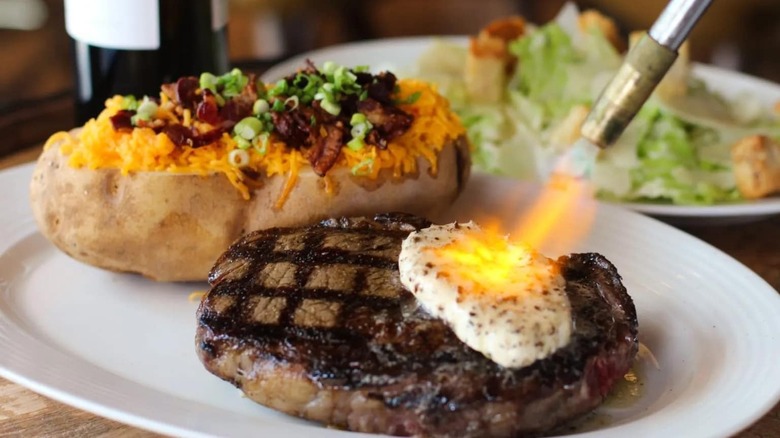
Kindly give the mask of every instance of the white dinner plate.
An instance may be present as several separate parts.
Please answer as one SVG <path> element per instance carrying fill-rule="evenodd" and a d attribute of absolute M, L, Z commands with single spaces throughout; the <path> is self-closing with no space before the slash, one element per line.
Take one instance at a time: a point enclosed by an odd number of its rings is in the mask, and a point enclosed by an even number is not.
<path fill-rule="evenodd" d="M 330 61 L 351 67 L 358 65 L 368 65 L 375 71 L 389 70 L 398 71 L 401 76 L 439 39 L 466 46 L 467 38 L 462 36 L 448 36 L 446 37 L 419 37 L 386 39 L 333 46 L 309 52 L 289 59 L 269 69 L 262 77 L 266 81 L 276 80 L 289 74 L 304 66 L 305 60 L 309 59 L 317 65 Z M 704 206 L 692 206 L 650 203 L 619 203 L 625 207 L 678 224 L 723 224 L 745 222 L 780 214 L 780 195 L 754 201 Z M 771 106 L 780 101 L 780 85 L 761 79 L 711 66 L 695 64 L 693 74 L 702 79 L 712 89 L 728 98 L 734 98 L 743 93 L 756 95 L 764 105 Z"/>
<path fill-rule="evenodd" d="M 175 436 L 357 437 L 364 436 L 329 429 L 271 411 L 241 397 L 237 389 L 206 372 L 196 357 L 194 344 L 196 303 L 187 299 L 191 292 L 205 289 L 205 283 L 160 284 L 132 275 L 107 272 L 76 262 L 53 247 L 37 230 L 27 201 L 31 164 L 0 172 L 0 329 L 0 375 L 51 398 L 124 423 Z M 732 435 L 761 417 L 780 399 L 780 295 L 753 272 L 713 247 L 660 222 L 622 208 L 599 203 L 591 230 L 574 250 L 601 252 L 617 266 L 638 310 L 641 342 L 649 347 L 661 368 L 644 358 L 636 367 L 644 385 L 641 396 L 632 404 L 598 408 L 597 420 L 576 430 L 584 437 L 666 436 L 707 437 Z M 477 174 L 453 209 L 452 215 L 465 220 L 486 212 L 498 212 L 507 225 L 512 222 L 533 198 L 535 187 L 515 181 Z"/>

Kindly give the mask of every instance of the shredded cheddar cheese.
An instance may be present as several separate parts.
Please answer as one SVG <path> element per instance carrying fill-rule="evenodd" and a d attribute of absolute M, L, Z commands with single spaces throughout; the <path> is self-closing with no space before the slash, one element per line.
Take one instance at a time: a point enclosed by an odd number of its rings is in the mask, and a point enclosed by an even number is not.
<path fill-rule="evenodd" d="M 141 171 L 150 171 L 207 175 L 215 172 L 224 174 L 246 200 L 251 197 L 242 171 L 228 162 L 228 154 L 238 146 L 227 132 L 215 143 L 198 148 L 178 147 L 163 133 L 155 133 L 151 128 L 136 128 L 129 131 L 115 131 L 109 119 L 122 108 L 124 97 L 116 96 L 106 101 L 106 107 L 97 118 L 87 122 L 76 136 L 61 131 L 52 135 L 46 143 L 47 148 L 56 143 L 60 143 L 60 152 L 68 157 L 69 165 L 76 168 L 98 169 L 111 168 L 120 170 L 123 175 Z M 401 108 L 415 116 L 412 125 L 405 133 L 391 141 L 384 151 L 370 144 L 358 150 L 343 147 L 335 166 L 350 169 L 357 175 L 375 179 L 383 172 L 390 172 L 395 179 L 417 172 L 418 158 L 423 157 L 430 165 L 433 174 L 437 173 L 437 155 L 448 142 L 462 135 L 465 131 L 457 116 L 450 110 L 448 101 L 429 84 L 416 80 L 399 80 L 399 100 L 406 101 L 412 94 L 419 93 L 419 98 L 412 103 L 399 104 Z M 290 148 L 271 133 L 265 152 L 251 151 L 249 168 L 268 177 L 279 175 L 287 178 L 275 206 L 281 209 L 297 182 L 300 170 L 310 165 L 303 151 Z M 194 126 L 202 133 L 212 129 L 210 125 L 194 120 L 188 109 L 180 117 L 174 112 L 172 104 L 163 93 L 156 117 Z M 332 183 L 327 178 L 324 184 L 327 193 L 332 191 Z"/>

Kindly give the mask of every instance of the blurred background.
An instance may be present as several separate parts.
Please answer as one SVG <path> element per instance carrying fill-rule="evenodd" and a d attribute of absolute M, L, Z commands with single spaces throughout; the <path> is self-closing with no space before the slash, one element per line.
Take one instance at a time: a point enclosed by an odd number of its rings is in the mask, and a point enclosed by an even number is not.
<path fill-rule="evenodd" d="M 276 62 L 311 49 L 356 40 L 415 35 L 448 34 L 472 34 L 493 19 L 519 13 L 532 22 L 543 23 L 554 17 L 565 1 L 559 0 L 334 0 L 325 2 L 316 0 L 229 0 L 228 32 L 230 60 L 234 65 L 260 73 Z M 69 39 L 65 31 L 62 0 L 0 0 L 0 145 L 0 156 L 40 143 L 51 133 L 73 127 L 73 71 Z M 724 1 L 715 1 L 691 36 L 692 56 L 695 60 L 741 71 L 780 83 L 780 0 Z M 630 2 L 619 0 L 575 1 L 581 9 L 594 8 L 614 18 L 624 35 L 632 30 L 645 29 L 653 22 L 665 5 L 665 1 L 649 0 Z"/>

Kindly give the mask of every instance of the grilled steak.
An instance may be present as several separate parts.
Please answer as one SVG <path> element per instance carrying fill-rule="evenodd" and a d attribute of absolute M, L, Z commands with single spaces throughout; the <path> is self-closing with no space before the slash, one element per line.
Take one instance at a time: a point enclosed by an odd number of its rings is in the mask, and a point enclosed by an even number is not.
<path fill-rule="evenodd" d="M 356 431 L 403 435 L 444 436 L 509 436 L 536 435 L 595 408 L 629 368 L 638 349 L 636 312 L 614 266 L 601 255 L 590 253 L 559 258 L 573 310 L 574 330 L 570 344 L 547 358 L 520 369 L 505 369 L 463 344 L 443 322 L 428 315 L 399 281 L 397 262 L 402 240 L 412 231 L 431 225 L 425 220 L 405 215 L 389 214 L 366 218 L 329 220 L 307 228 L 279 228 L 250 233 L 232 246 L 218 261 L 209 277 L 212 287 L 198 309 L 197 351 L 207 370 L 241 388 L 254 401 L 290 414 Z"/>

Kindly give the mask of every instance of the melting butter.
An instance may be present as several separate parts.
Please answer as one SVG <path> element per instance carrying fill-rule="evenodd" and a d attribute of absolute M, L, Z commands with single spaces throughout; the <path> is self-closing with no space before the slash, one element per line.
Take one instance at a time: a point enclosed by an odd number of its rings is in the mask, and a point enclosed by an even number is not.
<path fill-rule="evenodd" d="M 636 405 L 645 394 L 644 375 L 641 371 L 642 367 L 639 363 L 635 363 L 633 367 L 617 382 L 606 398 L 601 406 L 594 411 L 574 421 L 561 426 L 555 430 L 555 434 L 569 434 L 582 433 L 604 429 L 616 424 L 615 411 L 629 409 Z"/>
<path fill-rule="evenodd" d="M 603 406 L 613 408 L 628 408 L 635 404 L 642 396 L 644 392 L 644 384 L 640 376 L 638 369 L 634 366 L 617 382 L 605 400 Z"/>
<path fill-rule="evenodd" d="M 428 312 L 446 322 L 461 341 L 500 365 L 507 367 L 523 367 L 548 356 L 569 342 L 572 329 L 571 307 L 565 291 L 565 282 L 556 262 L 531 249 L 508 242 L 504 236 L 497 241 L 473 222 L 430 227 L 410 234 L 403 242 L 399 260 L 400 279 Z"/>

